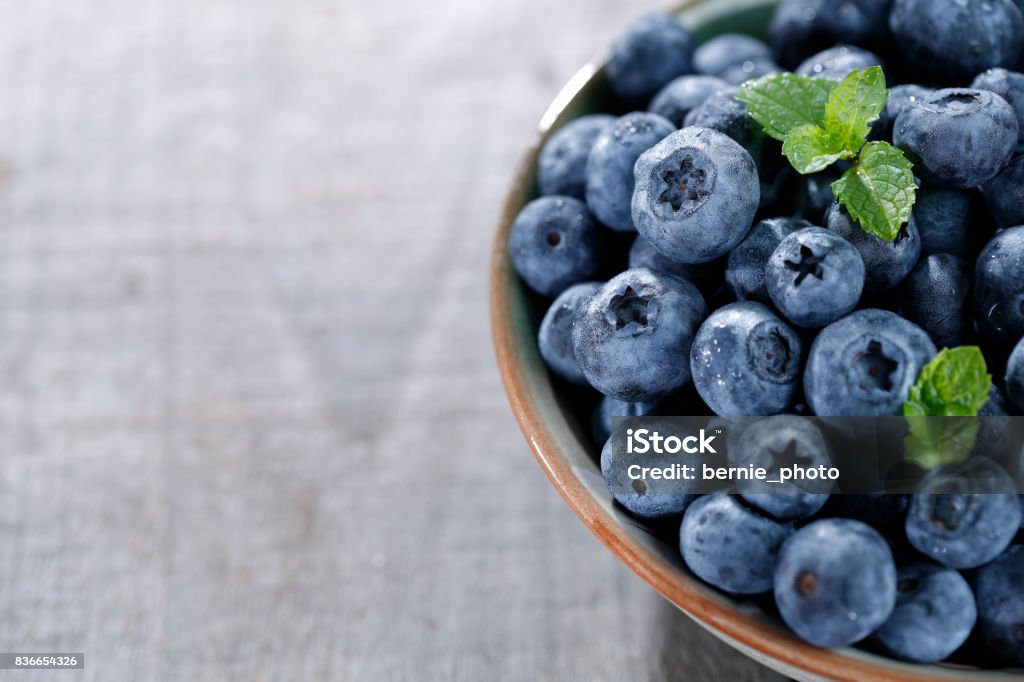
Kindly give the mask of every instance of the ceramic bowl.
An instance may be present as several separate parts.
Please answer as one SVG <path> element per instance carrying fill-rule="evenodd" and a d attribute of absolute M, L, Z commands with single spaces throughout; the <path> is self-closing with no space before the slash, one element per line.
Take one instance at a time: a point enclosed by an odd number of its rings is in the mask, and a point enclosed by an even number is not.
<path fill-rule="evenodd" d="M 490 291 L 491 321 L 498 363 L 515 417 L 537 459 L 554 486 L 587 527 L 636 574 L 710 632 L 757 661 L 797 680 L 885 681 L 963 680 L 992 682 L 1023 679 L 1018 673 L 908 664 L 856 649 L 823 650 L 800 641 L 777 619 L 750 602 L 733 599 L 702 583 L 686 569 L 676 546 L 615 506 L 602 478 L 589 439 L 589 415 L 580 410 L 573 396 L 554 384 L 537 350 L 535 331 L 545 304 L 523 288 L 510 264 L 506 244 L 511 224 L 523 204 L 536 195 L 535 168 L 539 149 L 552 131 L 571 119 L 587 113 L 608 110 L 612 101 L 603 76 L 603 58 L 584 66 L 563 88 L 539 123 L 538 130 L 522 160 L 504 206 L 492 256 Z M 766 0 L 708 0 L 686 3 L 677 11 L 699 40 L 727 31 L 762 34 L 775 4 Z"/>

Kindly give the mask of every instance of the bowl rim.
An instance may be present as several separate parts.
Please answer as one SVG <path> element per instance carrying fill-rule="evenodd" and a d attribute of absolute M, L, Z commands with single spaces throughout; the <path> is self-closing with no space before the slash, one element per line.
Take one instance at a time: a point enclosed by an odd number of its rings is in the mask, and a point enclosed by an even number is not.
<path fill-rule="evenodd" d="M 512 300 L 519 283 L 508 257 L 507 241 L 511 226 L 534 182 L 536 162 L 541 147 L 556 127 L 568 120 L 570 107 L 602 77 L 607 56 L 603 53 L 580 68 L 561 89 L 540 120 L 526 150 L 521 157 L 502 208 L 491 254 L 489 290 L 490 323 L 497 363 L 514 416 L 537 461 L 556 490 L 589 530 L 641 579 L 703 627 L 764 663 L 839 681 L 923 682 L 927 680 L 966 680 L 1002 681 L 1023 679 L 1012 672 L 943 666 L 910 664 L 856 649 L 823 649 L 803 641 L 740 610 L 728 598 L 684 574 L 644 546 L 586 489 L 563 451 L 563 445 L 538 404 L 537 389 L 553 390 L 547 370 L 537 371 L 536 360 L 516 340 L 516 328 L 525 322 L 516 316 Z M 670 8 L 674 14 L 696 6 L 714 4 L 715 0 L 686 0 Z"/>

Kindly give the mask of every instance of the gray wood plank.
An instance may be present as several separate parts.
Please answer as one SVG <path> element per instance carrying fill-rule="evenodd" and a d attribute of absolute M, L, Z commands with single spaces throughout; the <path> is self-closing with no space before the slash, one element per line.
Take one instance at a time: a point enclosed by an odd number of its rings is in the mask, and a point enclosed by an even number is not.
<path fill-rule="evenodd" d="M 485 301 L 487 255 L 503 192 L 533 124 L 563 81 L 634 14 L 660 4 L 583 0 L 519 0 L 364 3 L 210 0 L 5 3 L 0 38 L 0 404 L 0 649 L 87 652 L 86 680 L 649 680 L 776 679 L 703 633 L 623 567 L 578 523 L 544 479 L 514 425 L 492 360 Z M 41 671 L 18 680 L 59 679 Z"/>

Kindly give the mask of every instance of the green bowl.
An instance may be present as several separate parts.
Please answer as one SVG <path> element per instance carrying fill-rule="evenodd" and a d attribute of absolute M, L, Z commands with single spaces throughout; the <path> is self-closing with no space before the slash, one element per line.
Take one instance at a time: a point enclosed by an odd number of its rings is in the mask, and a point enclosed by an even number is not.
<path fill-rule="evenodd" d="M 492 256 L 490 291 L 491 322 L 498 363 L 515 417 L 542 468 L 562 497 L 593 533 L 635 573 L 706 629 L 755 660 L 797 680 L 887 681 L 960 680 L 995 682 L 1021 679 L 1020 673 L 949 666 L 925 666 L 904 663 L 856 649 L 819 649 L 796 638 L 779 620 L 751 602 L 734 599 L 711 588 L 692 575 L 682 561 L 676 546 L 617 508 L 605 486 L 589 444 L 589 422 L 569 395 L 563 395 L 554 387 L 539 353 L 535 337 L 537 321 L 544 312 L 539 301 L 523 288 L 511 266 L 507 249 L 508 230 L 521 207 L 536 195 L 535 168 L 539 150 L 552 131 L 578 116 L 616 108 L 603 75 L 603 57 L 586 65 L 569 80 L 540 120 L 537 134 L 524 155 L 504 206 Z M 677 11 L 699 42 L 726 31 L 762 36 L 776 4 L 765 0 L 708 0 L 683 4 Z"/>

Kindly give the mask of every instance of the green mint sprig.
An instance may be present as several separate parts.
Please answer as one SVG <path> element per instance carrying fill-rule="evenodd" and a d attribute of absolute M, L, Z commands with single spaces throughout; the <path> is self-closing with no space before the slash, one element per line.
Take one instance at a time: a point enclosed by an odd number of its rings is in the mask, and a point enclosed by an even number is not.
<path fill-rule="evenodd" d="M 974 345 L 949 349 L 944 349 L 921 370 L 903 405 L 903 414 L 907 418 L 909 432 L 905 440 L 906 457 L 926 470 L 945 463 L 965 461 L 969 457 L 977 439 L 980 423 L 977 417 L 979 411 L 988 400 L 991 381 L 984 358 L 979 348 Z M 957 417 L 954 419 L 930 419 L 926 417 Z"/>
<path fill-rule="evenodd" d="M 800 174 L 819 172 L 840 159 L 852 160 L 852 165 L 832 186 L 833 193 L 865 231 L 888 241 L 895 240 L 901 226 L 910 218 L 917 191 L 912 172 L 912 165 L 900 150 L 883 141 L 866 142 L 871 123 L 876 120 L 884 107 L 888 94 L 882 69 L 875 66 L 853 71 L 840 82 L 806 77 L 791 73 L 773 73 L 746 83 L 740 89 L 738 98 L 747 104 L 749 113 L 762 127 L 767 135 L 783 143 L 782 152 Z"/>
<path fill-rule="evenodd" d="M 951 349 L 943 349 L 921 370 L 903 406 L 904 416 L 975 416 L 988 400 L 992 377 L 987 371 L 986 363 L 981 351 L 977 346 L 964 346 Z"/>

